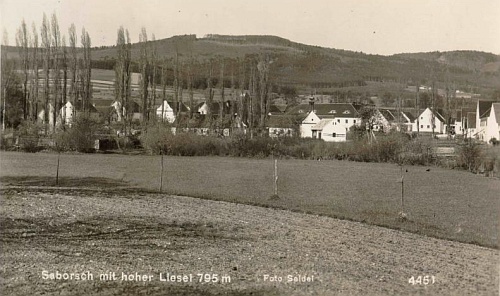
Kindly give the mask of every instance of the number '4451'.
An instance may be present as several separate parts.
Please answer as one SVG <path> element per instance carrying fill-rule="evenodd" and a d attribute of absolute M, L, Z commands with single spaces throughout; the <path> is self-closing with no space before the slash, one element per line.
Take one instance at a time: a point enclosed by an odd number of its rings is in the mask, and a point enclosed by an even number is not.
<path fill-rule="evenodd" d="M 408 281 L 410 284 L 415 285 L 425 285 L 434 284 L 435 282 L 435 277 L 433 276 L 426 275 L 424 276 L 412 276 Z"/>

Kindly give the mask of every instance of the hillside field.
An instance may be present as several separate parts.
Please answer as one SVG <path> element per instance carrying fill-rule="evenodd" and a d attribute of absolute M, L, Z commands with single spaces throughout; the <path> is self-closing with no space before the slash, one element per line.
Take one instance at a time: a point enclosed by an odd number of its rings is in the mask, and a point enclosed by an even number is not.
<path fill-rule="evenodd" d="M 393 164 L 380 164 L 332 161 L 278 160 L 278 198 L 273 198 L 273 161 L 269 159 L 255 159 L 220 157 L 164 157 L 163 193 L 166 193 L 290 210 L 364 222 L 441 238 L 473 243 L 489 247 L 498 248 L 499 218 L 499 199 L 500 179 L 488 178 L 461 171 L 413 166 L 401 168 Z M 60 186 L 65 187 L 124 188 L 138 188 L 146 192 L 159 191 L 160 156 L 132 156 L 108 154 L 60 154 Z M 45 153 L 30 154 L 13 152 L 0 152 L 1 185 L 20 185 L 53 186 L 55 182 L 57 154 Z M 404 175 L 404 211 L 407 215 L 407 220 L 398 219 L 398 214 L 401 210 L 401 171 Z"/>

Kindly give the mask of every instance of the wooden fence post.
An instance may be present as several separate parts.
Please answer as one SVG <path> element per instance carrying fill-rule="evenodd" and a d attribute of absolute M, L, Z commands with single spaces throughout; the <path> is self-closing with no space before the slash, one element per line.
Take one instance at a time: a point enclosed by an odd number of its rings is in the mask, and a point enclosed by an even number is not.
<path fill-rule="evenodd" d="M 278 183 L 277 185 L 278 177 L 278 172 L 277 159 L 274 159 L 274 195 L 278 195 Z"/>
<path fill-rule="evenodd" d="M 162 192 L 163 182 L 163 177 L 164 165 L 163 156 L 163 152 L 161 152 L 161 164 L 160 181 L 160 185 L 159 190 L 160 194 Z"/>
<path fill-rule="evenodd" d="M 60 185 L 59 184 L 58 179 L 59 179 L 59 175 L 60 159 L 60 151 L 58 151 L 57 162 L 56 177 L 56 186 Z"/>

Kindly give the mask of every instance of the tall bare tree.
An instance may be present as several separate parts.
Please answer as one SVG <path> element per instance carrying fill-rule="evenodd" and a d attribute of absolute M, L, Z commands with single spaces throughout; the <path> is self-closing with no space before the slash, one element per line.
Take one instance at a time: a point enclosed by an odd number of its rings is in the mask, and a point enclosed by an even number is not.
<path fill-rule="evenodd" d="M 50 90 L 49 86 L 50 74 L 51 49 L 50 26 L 47 18 L 44 12 L 41 30 L 41 46 L 43 51 L 44 61 L 43 59 L 44 82 L 43 96 L 44 98 L 44 118 L 43 118 L 45 129 L 45 134 L 47 134 L 48 130 L 49 119 L 50 107 L 49 103 L 50 99 Z"/>
<path fill-rule="evenodd" d="M 244 60 L 240 60 L 238 64 L 239 70 L 239 80 L 238 85 L 239 89 L 238 94 L 239 92 L 238 105 L 238 113 L 240 122 L 239 123 L 240 128 L 242 128 L 245 121 L 248 117 L 249 116 L 245 114 L 245 106 L 247 106 L 246 97 L 245 87 L 246 83 L 246 65 Z"/>
<path fill-rule="evenodd" d="M 60 69 L 61 41 L 61 37 L 57 17 L 55 13 L 53 13 L 51 21 L 51 29 L 52 35 L 51 40 L 54 59 L 53 62 L 53 69 L 54 73 L 53 78 L 53 91 L 54 111 L 52 115 L 53 117 L 53 128 L 55 129 L 57 118 L 60 114 L 61 105 L 62 105 L 60 93 Z"/>
<path fill-rule="evenodd" d="M 166 58 L 163 59 L 161 75 L 162 83 L 162 111 L 161 119 L 162 123 L 164 119 L 164 111 L 165 102 L 167 99 L 167 95 L 166 93 L 168 81 L 168 59 Z"/>
<path fill-rule="evenodd" d="M 248 112 L 249 112 L 248 121 L 249 121 L 250 137 L 253 138 L 253 134 L 254 130 L 253 131 L 254 123 L 254 119 L 256 116 L 255 112 L 256 112 L 255 104 L 254 104 L 256 93 L 257 95 L 257 77 L 255 64 L 253 60 L 251 60 L 253 59 L 249 60 L 250 68 L 250 96 Z"/>
<path fill-rule="evenodd" d="M 156 95 L 157 77 L 158 59 L 157 48 L 156 39 L 154 34 L 152 34 L 152 40 L 150 43 L 151 47 L 150 52 L 151 50 L 151 77 L 150 81 L 151 89 L 151 96 L 149 104 L 151 108 L 152 107 L 155 106 L 156 102 Z"/>
<path fill-rule="evenodd" d="M 37 109 L 38 104 L 39 82 L 39 56 L 38 58 L 39 43 L 38 34 L 35 23 L 32 23 L 32 37 L 31 41 L 32 57 L 31 59 L 32 63 L 33 75 L 33 80 L 31 94 L 32 92 L 31 99 L 31 111 L 30 109 L 31 119 L 36 122 L 37 114 L 38 110 Z"/>
<path fill-rule="evenodd" d="M 125 101 L 125 62 L 126 50 L 125 29 L 121 25 L 117 33 L 117 57 L 114 70 L 115 70 L 115 98 L 117 103 L 119 102 L 120 107 L 118 111 L 118 120 L 122 122 L 124 132 L 126 128 L 126 115 L 124 111 L 127 107 Z"/>
<path fill-rule="evenodd" d="M 224 116 L 224 105 L 225 101 L 224 86 L 224 74 L 225 66 L 224 59 L 225 58 L 221 57 L 219 59 L 220 69 L 219 84 L 221 96 L 220 99 L 219 113 L 218 115 L 220 124 L 220 128 L 223 128 Z"/>
<path fill-rule="evenodd" d="M 207 88 L 207 99 L 206 103 L 207 107 L 207 112 L 206 116 L 208 120 L 208 125 L 210 130 L 212 127 L 212 107 L 214 95 L 213 84 L 212 86 L 213 70 L 213 61 L 211 58 L 208 63 Z"/>
<path fill-rule="evenodd" d="M 19 52 L 22 69 L 23 75 L 23 99 L 22 103 L 23 109 L 23 117 L 25 121 L 28 117 L 28 106 L 29 94 L 28 90 L 29 70 L 30 63 L 29 46 L 29 32 L 26 25 L 25 21 L 23 18 L 21 25 L 17 31 L 16 38 L 16 44 L 19 48 Z"/>
<path fill-rule="evenodd" d="M 90 111 L 90 101 L 92 93 L 91 80 L 91 40 L 89 35 L 85 28 L 82 28 L 81 45 L 83 49 L 83 56 L 80 61 L 79 72 L 80 84 L 82 96 L 82 104 L 83 110 L 85 115 L 88 116 Z"/>
<path fill-rule="evenodd" d="M 235 61 L 231 59 L 230 63 L 231 87 L 231 94 L 230 115 L 230 125 L 232 129 L 234 121 L 235 115 L 234 117 L 236 110 L 236 103 L 235 84 Z"/>
<path fill-rule="evenodd" d="M 421 81 L 417 80 L 416 87 L 415 107 L 416 111 L 415 109 L 417 128 L 417 136 L 420 136 L 420 105 L 419 96 L 420 82 Z"/>
<path fill-rule="evenodd" d="M 76 104 L 78 100 L 77 96 L 78 94 L 78 86 L 77 84 L 78 80 L 77 76 L 78 68 L 78 64 L 77 51 L 76 47 L 77 41 L 76 29 L 74 24 L 71 24 L 70 28 L 68 29 L 70 57 L 69 60 L 69 67 L 71 76 L 70 85 L 70 99 L 73 106 L 73 112 L 72 117 L 74 120 L 76 113 Z"/>
<path fill-rule="evenodd" d="M 435 89 L 435 83 L 433 80 L 432 84 L 431 101 L 432 111 L 431 116 L 432 134 L 432 138 L 434 138 L 435 134 L 435 112 L 436 112 L 435 108 L 435 104 L 436 98 L 435 99 L 436 94 Z"/>
<path fill-rule="evenodd" d="M 258 76 L 259 78 L 259 83 L 260 115 L 259 125 L 262 132 L 264 131 L 267 114 L 267 109 L 269 90 L 270 85 L 269 82 L 269 70 L 271 62 L 269 56 L 265 55 L 261 55 L 260 59 L 257 65 Z"/>
<path fill-rule="evenodd" d="M 176 53 L 174 63 L 174 78 L 173 83 L 174 99 L 173 106 L 171 106 L 175 115 L 177 116 L 178 115 L 178 111 L 179 103 L 178 104 L 179 98 L 179 56 L 177 47 L 177 43 L 176 45 Z"/>
<path fill-rule="evenodd" d="M 2 45 L 1 56 L 1 89 L 2 93 L 1 97 L 2 119 L 2 130 L 5 130 L 6 126 L 5 121 L 6 123 L 6 116 L 7 102 L 6 104 L 8 90 L 14 85 L 15 81 L 14 60 L 12 59 L 8 59 L 7 52 L 7 48 L 5 48 L 9 45 L 8 38 L 8 33 L 4 28 L 3 35 Z"/>
<path fill-rule="evenodd" d="M 140 54 L 139 65 L 141 73 L 140 88 L 141 94 L 141 98 L 143 110 L 143 121 L 148 123 L 149 119 L 148 91 L 149 80 L 148 69 L 149 64 L 148 63 L 148 44 L 147 46 L 148 39 L 146 29 L 142 26 L 141 32 L 139 36 L 140 48 Z"/>
<path fill-rule="evenodd" d="M 183 78 L 183 73 L 184 63 L 185 62 L 182 61 L 178 62 L 177 76 L 178 74 L 177 83 L 177 101 L 176 124 L 177 126 L 180 122 L 180 120 L 179 120 L 182 109 L 183 103 L 183 91 L 184 87 Z"/>
<path fill-rule="evenodd" d="M 61 53 L 62 51 L 61 62 L 61 66 L 63 71 L 63 75 L 62 96 L 61 100 L 63 109 L 65 113 L 61 115 L 62 119 L 61 123 L 63 124 L 63 129 L 67 117 L 65 105 L 67 102 L 67 90 L 68 68 L 68 58 L 66 40 L 65 36 L 63 36 L 62 39 L 62 46 Z"/>
<path fill-rule="evenodd" d="M 189 95 L 189 109 L 190 107 L 189 114 L 189 119 L 193 118 L 195 105 L 194 107 L 194 91 L 193 87 L 194 81 L 194 60 L 192 56 L 191 56 L 187 65 L 187 84 Z"/>

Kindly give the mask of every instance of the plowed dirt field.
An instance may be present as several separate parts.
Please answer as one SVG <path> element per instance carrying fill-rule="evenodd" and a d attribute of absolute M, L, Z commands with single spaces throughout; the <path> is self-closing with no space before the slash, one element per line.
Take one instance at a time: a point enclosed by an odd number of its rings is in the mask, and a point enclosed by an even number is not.
<path fill-rule="evenodd" d="M 3 187 L 1 194 L 1 268 L 0 275 L 2 295 L 306 295 L 498 295 L 499 257 L 498 250 L 433 238 L 386 228 L 332 218 L 240 204 L 126 190 L 102 190 L 94 188 L 32 188 L 28 187 Z M 420 275 L 421 283 L 409 284 L 411 276 L 418 281 Z"/>

